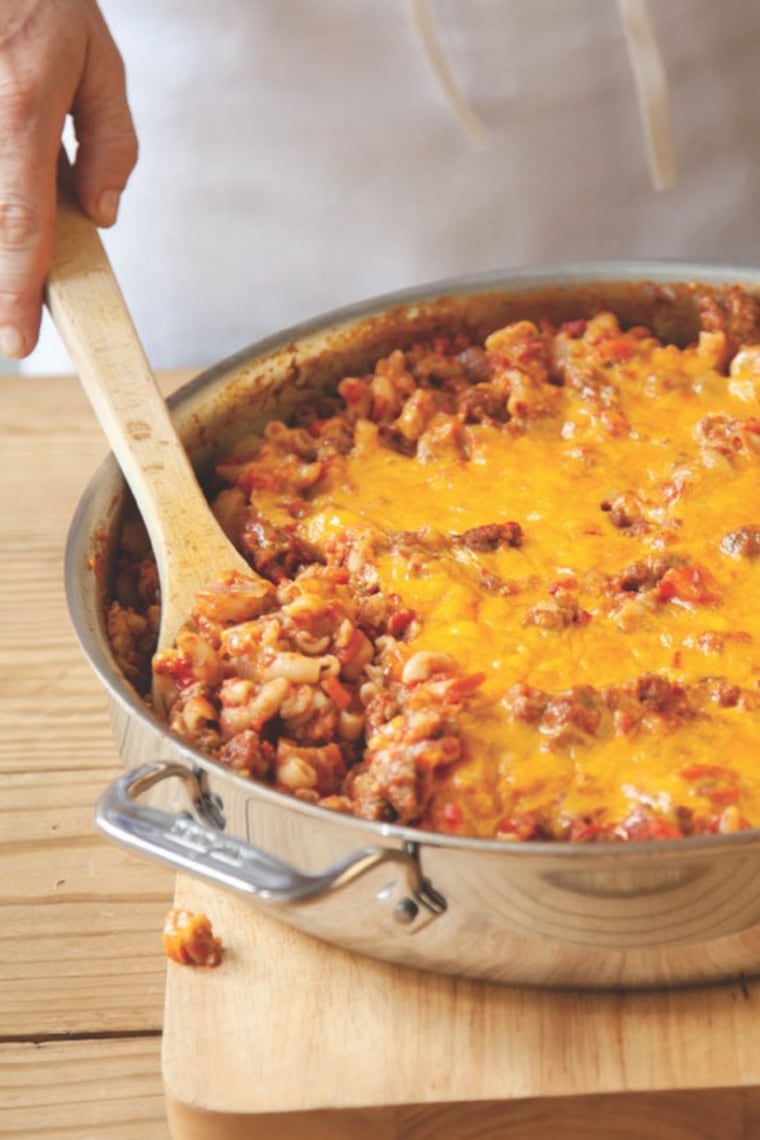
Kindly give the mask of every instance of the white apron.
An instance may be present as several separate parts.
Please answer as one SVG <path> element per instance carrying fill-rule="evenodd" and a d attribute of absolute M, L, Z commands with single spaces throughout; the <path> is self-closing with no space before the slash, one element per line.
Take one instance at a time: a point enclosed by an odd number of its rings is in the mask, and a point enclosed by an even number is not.
<path fill-rule="evenodd" d="M 123 200 L 120 221 L 105 241 L 153 366 L 203 366 L 291 323 L 382 292 L 454 275 L 540 262 L 603 258 L 685 258 L 760 265 L 760 4 L 753 0 L 651 0 L 648 5 L 670 97 L 626 36 L 624 0 L 256 0 L 104 0 L 102 8 L 126 61 L 131 103 L 141 142 L 141 158 Z M 27 366 L 34 371 L 66 370 L 68 361 L 47 321 L 42 342 Z M 660 156 L 659 176 L 652 148 L 668 145 L 668 114 L 677 166 L 675 185 L 657 191 L 652 175 L 672 180 L 671 155 Z"/>

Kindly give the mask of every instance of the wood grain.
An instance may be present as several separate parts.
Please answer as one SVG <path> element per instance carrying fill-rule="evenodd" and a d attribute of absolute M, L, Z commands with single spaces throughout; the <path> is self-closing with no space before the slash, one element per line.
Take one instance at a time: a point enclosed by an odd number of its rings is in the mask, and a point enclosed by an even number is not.
<path fill-rule="evenodd" d="M 492 1104 L 546 1097 L 587 1097 L 602 1094 L 753 1087 L 760 1085 L 760 983 L 638 993 L 561 992 L 521 989 L 432 975 L 360 958 L 306 936 L 252 910 L 246 902 L 181 875 L 177 885 L 177 903 L 207 913 L 227 949 L 222 967 L 209 973 L 169 966 L 163 1060 L 166 1083 L 176 1101 L 196 1109 L 249 1116 L 343 1110 L 348 1113 L 386 1106 Z"/>
<path fill-rule="evenodd" d="M 678 1093 L 636 1094 L 531 1099 L 512 1102 L 487 1102 L 432 1106 L 389 1107 L 341 1112 L 331 1110 L 281 1115 L 221 1115 L 191 1109 L 168 1097 L 169 1122 L 174 1140 L 357 1140 L 492 1140 L 652 1140 L 755 1140 L 760 1130 L 760 1098 L 755 1090 L 691 1090 Z"/>
<path fill-rule="evenodd" d="M 25 1140 L 168 1140 L 169 1135 L 160 1076 L 158 1037 L 153 1038 L 58 1042 L 38 1044 L 0 1045 L 0 1136 Z"/>

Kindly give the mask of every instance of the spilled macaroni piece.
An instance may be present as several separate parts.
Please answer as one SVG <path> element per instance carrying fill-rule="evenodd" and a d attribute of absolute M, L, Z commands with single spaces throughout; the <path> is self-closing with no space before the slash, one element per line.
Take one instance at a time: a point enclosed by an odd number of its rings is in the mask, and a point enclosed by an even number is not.
<path fill-rule="evenodd" d="M 172 908 L 165 917 L 162 938 L 164 953 L 171 960 L 181 965 L 199 966 L 214 969 L 222 963 L 222 943 L 213 934 L 211 923 L 207 916 L 181 908 Z"/>
<path fill-rule="evenodd" d="M 760 827 L 760 615 L 760 335 L 756 302 L 736 288 L 721 302 L 704 297 L 698 341 L 684 348 L 660 342 L 647 327 L 622 328 L 611 311 L 560 325 L 516 321 L 477 344 L 455 335 L 391 352 L 369 374 L 344 377 L 335 396 L 302 410 L 297 423 L 271 422 L 262 437 L 241 439 L 216 467 L 223 486 L 212 504 L 222 526 L 270 586 L 264 590 L 232 575 L 201 592 L 175 647 L 156 654 L 152 669 L 173 683 L 172 729 L 234 772 L 329 809 L 442 833 L 503 839 L 572 841 L 666 839 Z M 128 530 L 108 631 L 124 672 L 147 692 L 158 610 L 156 571 L 142 536 Z"/>

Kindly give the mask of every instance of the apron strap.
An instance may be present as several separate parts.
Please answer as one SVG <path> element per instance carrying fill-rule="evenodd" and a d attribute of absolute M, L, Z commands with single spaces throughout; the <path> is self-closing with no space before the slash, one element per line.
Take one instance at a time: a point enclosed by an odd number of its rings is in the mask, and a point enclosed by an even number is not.
<path fill-rule="evenodd" d="M 659 191 L 674 186 L 678 177 L 670 113 L 670 104 L 666 71 L 655 34 L 646 0 L 619 0 L 620 9 L 629 58 L 633 73 L 641 124 L 653 186 Z"/>
<path fill-rule="evenodd" d="M 440 41 L 434 19 L 427 0 L 409 0 L 411 17 L 422 44 L 429 63 L 435 75 L 452 112 L 461 125 L 474 142 L 482 144 L 486 134 L 485 126 L 475 113 L 462 93 L 453 74 Z"/>

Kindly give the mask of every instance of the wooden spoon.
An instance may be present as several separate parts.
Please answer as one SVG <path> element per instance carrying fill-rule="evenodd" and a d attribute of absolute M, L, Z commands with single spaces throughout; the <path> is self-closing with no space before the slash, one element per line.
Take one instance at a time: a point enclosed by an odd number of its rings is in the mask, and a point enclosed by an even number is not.
<path fill-rule="evenodd" d="M 103 430 L 140 509 L 156 558 L 161 591 L 160 647 L 172 645 L 181 626 L 189 619 L 197 590 L 232 569 L 253 578 L 257 576 L 221 530 L 199 486 L 186 453 L 176 433 L 94 223 L 77 206 L 71 187 L 71 173 L 65 163 L 61 172 L 53 254 L 48 276 L 46 302 Z M 154 681 L 154 705 L 157 711 L 166 713 L 165 700 Z"/>

